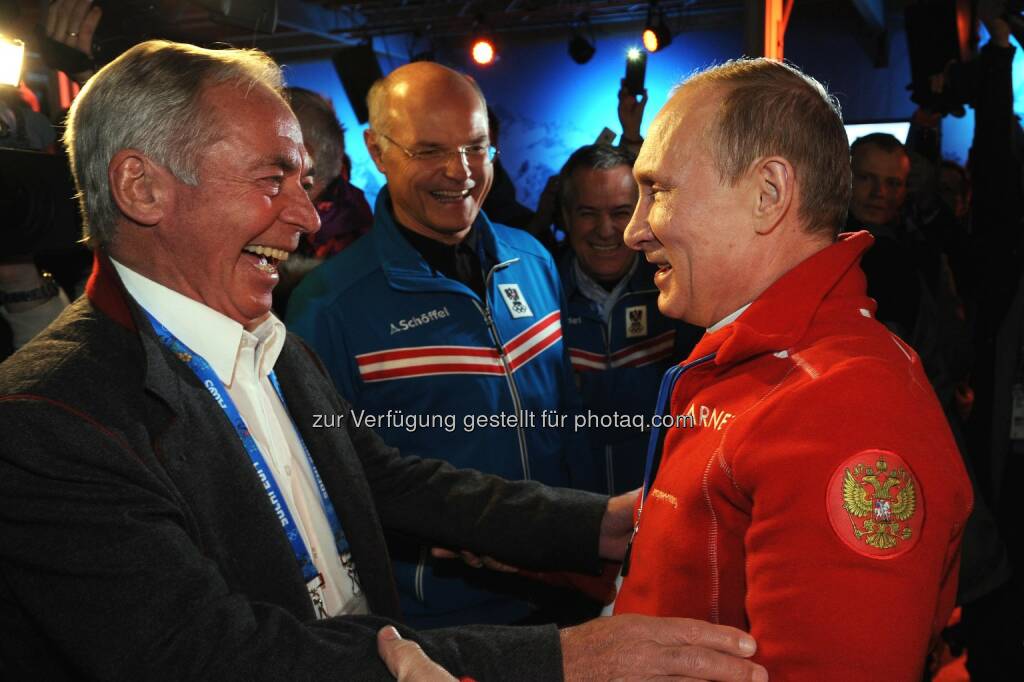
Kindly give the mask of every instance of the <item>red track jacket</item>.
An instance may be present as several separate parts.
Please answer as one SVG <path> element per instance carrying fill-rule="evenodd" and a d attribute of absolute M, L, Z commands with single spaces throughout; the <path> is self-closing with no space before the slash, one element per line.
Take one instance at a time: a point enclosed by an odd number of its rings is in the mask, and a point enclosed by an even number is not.
<path fill-rule="evenodd" d="M 700 618 L 749 630 L 760 644 L 756 659 L 767 667 L 772 681 L 919 681 L 929 646 L 945 624 L 954 604 L 961 533 L 973 502 L 968 478 L 943 414 L 914 351 L 875 320 L 859 258 L 873 241 L 865 232 L 849 235 L 800 264 L 768 288 L 737 321 L 701 339 L 687 362 L 713 354 L 714 358 L 681 374 L 670 400 L 676 426 L 667 429 L 661 463 L 643 507 L 632 549 L 631 565 L 616 604 L 616 612 Z"/>

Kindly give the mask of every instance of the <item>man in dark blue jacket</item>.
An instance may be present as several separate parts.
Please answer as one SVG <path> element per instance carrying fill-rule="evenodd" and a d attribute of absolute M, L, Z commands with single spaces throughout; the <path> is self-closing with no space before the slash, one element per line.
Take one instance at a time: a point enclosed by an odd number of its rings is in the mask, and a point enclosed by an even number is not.
<path fill-rule="evenodd" d="M 662 316 L 657 307 L 658 290 L 653 283 L 653 268 L 623 243 L 623 233 L 637 202 L 638 188 L 632 174 L 632 157 L 623 149 L 605 145 L 587 145 L 572 154 L 560 173 L 561 206 L 571 248 L 560 261 L 560 272 L 567 301 L 565 336 L 586 412 L 595 471 L 599 472 L 602 492 L 624 492 L 638 487 L 642 480 L 649 425 L 662 374 L 671 365 L 684 358 L 703 332 L 699 328 Z"/>

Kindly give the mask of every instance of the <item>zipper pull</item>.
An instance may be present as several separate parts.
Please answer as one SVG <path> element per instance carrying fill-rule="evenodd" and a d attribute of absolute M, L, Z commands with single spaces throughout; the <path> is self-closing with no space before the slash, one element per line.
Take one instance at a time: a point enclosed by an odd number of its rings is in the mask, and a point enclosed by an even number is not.
<path fill-rule="evenodd" d="M 626 577 L 629 572 L 633 543 L 639 527 L 639 522 L 634 527 L 633 531 L 629 540 L 627 546 L 624 556 L 620 573 L 621 577 Z"/>

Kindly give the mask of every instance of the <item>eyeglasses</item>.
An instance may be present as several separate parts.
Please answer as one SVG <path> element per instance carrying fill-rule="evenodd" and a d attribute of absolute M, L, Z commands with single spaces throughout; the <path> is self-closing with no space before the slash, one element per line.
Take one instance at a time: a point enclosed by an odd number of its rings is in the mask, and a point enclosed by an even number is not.
<path fill-rule="evenodd" d="M 494 146 L 479 143 L 459 146 L 454 149 L 436 147 L 423 150 L 410 150 L 382 132 L 377 131 L 376 134 L 385 139 L 406 154 L 411 161 L 417 161 L 429 164 L 440 164 L 447 161 L 452 155 L 460 155 L 470 167 L 474 165 L 480 166 L 491 163 L 498 156 L 499 152 Z"/>

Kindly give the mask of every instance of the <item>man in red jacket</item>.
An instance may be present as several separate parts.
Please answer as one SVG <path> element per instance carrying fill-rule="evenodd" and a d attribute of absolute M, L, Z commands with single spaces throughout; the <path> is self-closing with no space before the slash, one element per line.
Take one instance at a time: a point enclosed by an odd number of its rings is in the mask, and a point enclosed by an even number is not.
<path fill-rule="evenodd" d="M 850 200 L 849 148 L 836 103 L 816 81 L 779 61 L 736 60 L 688 79 L 656 118 L 634 168 L 642 196 L 624 239 L 660 268 L 655 276 L 661 312 L 709 329 L 687 360 L 665 376 L 659 408 L 668 423 L 652 437 L 644 490 L 615 612 L 695 617 L 748 629 L 760 643 L 757 657 L 773 680 L 919 680 L 930 647 L 953 609 L 961 532 L 973 502 L 968 479 L 942 413 L 914 351 L 875 320 L 858 259 L 873 241 L 866 232 L 837 236 Z"/>

